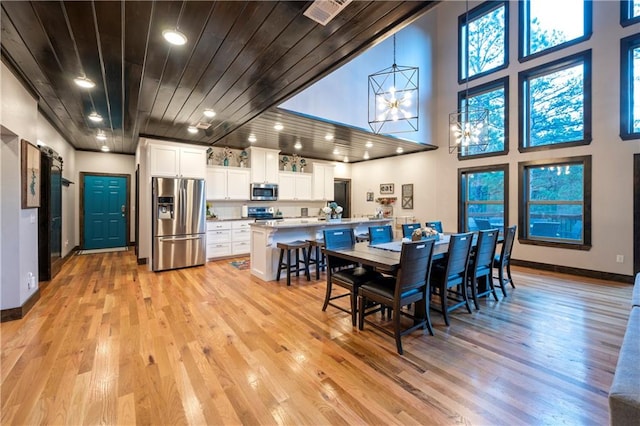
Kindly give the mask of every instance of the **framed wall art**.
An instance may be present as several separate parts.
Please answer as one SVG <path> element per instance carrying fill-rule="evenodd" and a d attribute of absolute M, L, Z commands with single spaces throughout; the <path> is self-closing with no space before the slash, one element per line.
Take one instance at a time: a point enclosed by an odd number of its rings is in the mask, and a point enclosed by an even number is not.
<path fill-rule="evenodd" d="M 372 192 L 367 192 L 366 195 L 366 201 L 369 202 L 375 201 L 374 200 L 374 193 Z"/>
<path fill-rule="evenodd" d="M 34 145 L 25 140 L 21 140 L 21 180 L 22 208 L 24 209 L 40 207 L 40 150 Z"/>
<path fill-rule="evenodd" d="M 401 205 L 403 209 L 413 209 L 413 184 L 403 184 L 402 187 L 402 192 Z"/>
<path fill-rule="evenodd" d="M 394 194 L 394 184 L 392 183 L 389 183 L 385 184 L 380 184 L 380 194 Z"/>

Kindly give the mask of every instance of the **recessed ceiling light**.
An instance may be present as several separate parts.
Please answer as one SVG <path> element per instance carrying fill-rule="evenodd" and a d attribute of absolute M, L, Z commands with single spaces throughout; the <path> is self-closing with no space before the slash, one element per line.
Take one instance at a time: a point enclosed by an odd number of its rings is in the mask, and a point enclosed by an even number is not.
<path fill-rule="evenodd" d="M 336 147 L 333 151 L 334 156 L 335 155 L 338 155 L 339 153 L 338 147 L 337 149 Z"/>
<path fill-rule="evenodd" d="M 398 147 L 396 150 L 396 153 L 401 154 L 399 153 L 403 153 L 403 149 L 402 147 Z"/>
<path fill-rule="evenodd" d="M 198 132 L 198 131 L 197 127 L 193 126 L 189 126 L 188 128 L 188 132 L 194 134 Z"/>
<path fill-rule="evenodd" d="M 216 112 L 214 110 L 210 109 L 205 109 L 204 111 L 204 115 L 209 118 L 212 118 L 216 116 Z"/>
<path fill-rule="evenodd" d="M 257 139 L 255 135 L 254 134 L 250 134 L 248 138 L 248 141 L 251 143 L 253 143 L 257 141 Z"/>
<path fill-rule="evenodd" d="M 92 121 L 97 122 L 101 122 L 103 119 L 103 117 L 99 114 L 95 112 L 93 112 L 87 117 Z"/>
<path fill-rule="evenodd" d="M 364 159 L 367 160 L 370 158 L 369 153 L 367 152 L 365 152 L 363 156 Z"/>
<path fill-rule="evenodd" d="M 370 148 L 374 145 L 373 144 L 371 141 L 367 141 L 365 145 L 367 149 L 368 148 Z"/>
<path fill-rule="evenodd" d="M 325 135 L 325 140 L 330 141 L 334 139 L 334 135 L 328 133 L 328 134 Z"/>
<path fill-rule="evenodd" d="M 107 140 L 107 136 L 106 135 L 103 131 L 99 131 L 97 135 L 96 134 L 96 139 L 100 140 L 101 141 L 105 141 Z"/>
<path fill-rule="evenodd" d="M 343 162 L 348 163 L 349 161 L 348 157 L 346 156 L 344 156 L 343 161 Z"/>
<path fill-rule="evenodd" d="M 109 148 L 106 144 L 101 147 L 101 151 L 105 152 L 109 152 L 110 150 Z"/>
<path fill-rule="evenodd" d="M 187 41 L 187 37 L 182 33 L 176 29 L 169 29 L 162 32 L 163 36 L 165 40 L 174 45 L 184 45 Z"/>
<path fill-rule="evenodd" d="M 297 140 L 295 144 L 294 143 L 294 147 L 296 150 L 300 150 L 302 148 L 302 144 L 301 144 L 300 140 Z"/>
<path fill-rule="evenodd" d="M 278 131 L 279 131 L 283 130 L 284 126 L 281 123 L 277 122 L 276 122 L 274 126 L 274 129 Z"/>
<path fill-rule="evenodd" d="M 83 88 L 91 88 L 95 87 L 95 83 L 91 80 L 86 77 L 82 76 L 74 79 L 75 84 Z"/>

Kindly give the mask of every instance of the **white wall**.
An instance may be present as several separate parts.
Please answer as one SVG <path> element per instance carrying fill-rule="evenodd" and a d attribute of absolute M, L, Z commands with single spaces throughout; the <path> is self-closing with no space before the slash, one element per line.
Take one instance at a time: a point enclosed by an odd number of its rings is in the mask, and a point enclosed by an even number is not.
<path fill-rule="evenodd" d="M 99 152 L 76 151 L 76 173 L 73 180 L 76 184 L 78 195 L 75 202 L 75 209 L 78 219 L 79 215 L 81 193 L 79 195 L 80 187 L 80 172 L 89 173 L 125 174 L 130 176 L 129 181 L 130 189 L 129 206 L 130 218 L 129 241 L 134 241 L 135 237 L 135 174 L 136 160 L 134 155 Z M 79 220 L 75 220 L 76 234 L 80 239 Z"/>
<path fill-rule="evenodd" d="M 595 1 L 593 5 L 593 35 L 590 40 L 521 64 L 517 61 L 518 2 L 510 2 L 509 68 L 472 82 L 472 87 L 509 75 L 510 91 L 509 154 L 504 156 L 459 161 L 456 155 L 448 152 L 448 114 L 457 108 L 457 93 L 465 88 L 457 83 L 457 18 L 465 12 L 465 2 L 443 2 L 410 27 L 419 27 L 424 39 L 431 41 L 433 62 L 432 81 L 422 77 L 430 71 L 420 69 L 421 104 L 420 108 L 421 122 L 433 123 L 432 136 L 422 139 L 401 135 L 420 142 L 428 141 L 441 147 L 435 151 L 351 164 L 351 174 L 353 181 L 352 202 L 354 214 L 371 214 L 378 205 L 366 201 L 366 191 L 373 191 L 378 198 L 380 183 L 394 183 L 397 202 L 394 207 L 394 215 L 414 215 L 421 221 L 441 219 L 446 230 L 457 230 L 457 174 L 459 168 L 505 163 L 509 163 L 509 224 L 518 223 L 518 162 L 567 156 L 592 155 L 593 165 L 592 206 L 592 248 L 588 252 L 515 243 L 514 258 L 535 262 L 629 275 L 633 273 L 633 153 L 640 153 L 640 141 L 622 141 L 619 137 L 619 39 L 640 31 L 640 23 L 623 29 L 619 24 L 620 10 L 619 2 Z M 593 64 L 592 75 L 593 140 L 591 145 L 526 153 L 518 153 L 518 72 L 587 49 L 592 49 Z M 361 63 L 356 59 L 312 88 L 309 98 L 306 91 L 291 100 L 286 106 L 313 106 L 322 94 L 316 87 L 322 87 L 322 92 L 332 94 L 346 92 L 344 81 L 334 88 L 327 84 L 337 75 L 347 79 L 356 73 Z M 414 183 L 414 210 L 402 210 L 400 202 L 401 184 Z M 336 116 L 349 115 L 353 109 L 337 109 L 333 103 Z M 346 96 L 364 101 L 366 95 L 360 87 L 357 96 Z M 426 96 L 421 92 L 426 83 L 433 96 Z M 624 255 L 625 262 L 621 264 L 615 262 L 616 254 Z M 473 8 L 481 2 L 472 2 L 468 7 Z M 385 64 L 383 55 L 379 66 Z M 367 55 L 382 45 L 362 55 Z M 358 82 L 350 81 L 355 87 Z"/>

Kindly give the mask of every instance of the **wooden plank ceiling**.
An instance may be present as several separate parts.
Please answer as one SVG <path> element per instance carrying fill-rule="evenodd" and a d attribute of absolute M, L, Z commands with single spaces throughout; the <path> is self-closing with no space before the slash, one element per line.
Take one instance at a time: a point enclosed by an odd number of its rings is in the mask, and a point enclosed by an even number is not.
<path fill-rule="evenodd" d="M 304 148 L 299 152 L 311 158 L 361 160 L 366 149 L 372 159 L 392 155 L 400 144 L 407 152 L 434 148 L 376 135 L 334 123 L 319 122 L 275 109 L 277 105 L 428 11 L 437 2 L 393 1 L 353 1 L 325 27 L 302 15 L 312 2 L 306 1 L 57 1 L 3 1 L 1 5 L 1 33 L 2 60 L 25 82 L 39 101 L 39 109 L 77 150 L 99 150 L 103 143 L 94 138 L 99 130 L 105 131 L 111 152 L 134 153 L 139 137 L 143 137 L 220 146 L 246 147 L 248 134 L 261 126 L 266 133 L 274 116 L 283 120 L 285 131 L 264 136 L 258 145 L 277 147 L 288 153 L 297 139 L 302 139 Z M 187 45 L 178 47 L 169 45 L 162 37 L 162 30 L 176 27 L 188 37 Z M 315 139 L 310 129 L 322 128 L 323 132 L 333 131 L 341 151 L 337 159 L 332 145 Z M 90 90 L 79 89 L 72 81 L 82 74 L 96 82 L 96 87 Z M 211 124 L 208 130 L 191 135 L 185 129 L 195 123 Z M 95 111 L 105 119 L 100 123 L 89 121 L 88 115 Z M 212 108 L 217 114 L 213 119 L 203 116 L 204 108 Z M 377 149 L 367 149 L 365 143 L 373 140 Z"/>

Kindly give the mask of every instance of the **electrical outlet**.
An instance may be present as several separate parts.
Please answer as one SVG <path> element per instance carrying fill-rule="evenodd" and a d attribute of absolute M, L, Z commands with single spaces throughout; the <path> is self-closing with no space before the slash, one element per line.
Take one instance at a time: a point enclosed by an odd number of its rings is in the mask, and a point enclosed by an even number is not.
<path fill-rule="evenodd" d="M 32 272 L 29 272 L 27 275 L 27 287 L 28 289 L 32 289 L 34 284 L 34 278 L 35 278 Z"/>
<path fill-rule="evenodd" d="M 68 248 L 69 243 L 68 239 L 67 241 L 66 239 L 64 244 L 66 248 L 67 246 Z"/>
<path fill-rule="evenodd" d="M 619 263 L 624 263 L 624 255 L 619 254 L 617 255 L 616 256 L 616 262 Z"/>

